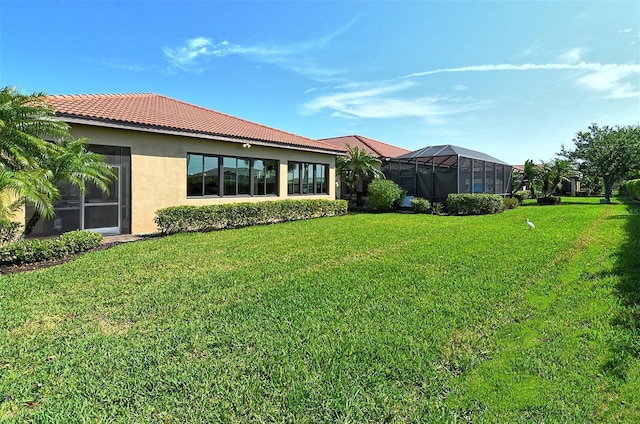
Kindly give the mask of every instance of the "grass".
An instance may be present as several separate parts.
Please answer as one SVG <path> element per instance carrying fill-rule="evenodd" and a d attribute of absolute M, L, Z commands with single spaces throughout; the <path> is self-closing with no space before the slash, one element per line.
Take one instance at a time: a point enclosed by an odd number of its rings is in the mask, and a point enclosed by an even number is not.
<path fill-rule="evenodd" d="M 600 205 L 598 199 L 584 198 L 553 207 L 525 206 L 493 216 L 455 217 L 402 214 L 361 214 L 203 234 L 184 234 L 125 245 L 85 255 L 63 266 L 0 278 L 0 421 L 13 422 L 444 422 L 640 422 L 640 245 L 640 208 L 633 204 Z M 536 223 L 536 230 L 527 230 L 525 217 Z"/>

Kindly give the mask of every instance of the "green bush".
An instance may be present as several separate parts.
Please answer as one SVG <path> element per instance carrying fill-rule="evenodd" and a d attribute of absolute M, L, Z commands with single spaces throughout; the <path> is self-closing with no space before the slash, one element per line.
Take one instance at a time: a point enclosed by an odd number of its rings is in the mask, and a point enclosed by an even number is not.
<path fill-rule="evenodd" d="M 72 254 L 88 251 L 98 246 L 101 242 L 103 238 L 101 234 L 87 231 L 78 230 L 62 234 L 59 237 L 47 239 L 30 239 L 8 243 L 0 247 L 0 263 L 4 265 L 30 263 L 62 258 Z"/>
<path fill-rule="evenodd" d="M 237 203 L 218 205 L 196 206 L 178 206 L 164 208 L 156 211 L 154 221 L 163 235 L 181 232 L 201 232 L 244 227 L 328 216 L 344 215 L 347 211 L 347 201 L 343 200 L 309 199 L 291 200 Z"/>
<path fill-rule="evenodd" d="M 12 221 L 7 221 L 9 222 L 4 222 L 0 223 L 0 245 L 8 243 L 15 240 L 22 229 L 23 225 L 21 223 Z"/>
<path fill-rule="evenodd" d="M 503 200 L 502 196 L 494 194 L 456 194 L 452 193 L 448 195 L 447 204 L 450 213 L 454 215 L 470 215 L 493 214 L 502 211 L 503 207 Z"/>
<path fill-rule="evenodd" d="M 628 195 L 633 198 L 640 200 L 640 179 L 633 179 L 635 180 L 630 180 L 626 182 L 625 187 L 627 194 Z"/>
<path fill-rule="evenodd" d="M 561 198 L 557 196 L 548 196 L 544 197 L 538 197 L 536 202 L 540 205 L 557 205 L 561 203 Z"/>
<path fill-rule="evenodd" d="M 435 215 L 440 215 L 443 213 L 444 209 L 444 204 L 440 202 L 437 202 L 432 205 L 432 213 Z"/>
<path fill-rule="evenodd" d="M 517 207 L 521 204 L 520 200 L 514 197 L 515 198 L 504 198 L 503 201 L 503 209 L 507 210 L 508 209 L 513 209 Z"/>
<path fill-rule="evenodd" d="M 431 205 L 429 201 L 426 199 L 419 197 L 413 197 L 410 202 L 413 210 L 418 213 L 426 213 L 431 209 Z"/>
<path fill-rule="evenodd" d="M 375 211 L 388 211 L 398 209 L 406 196 L 406 191 L 402 190 L 396 183 L 390 180 L 383 179 L 379 179 L 371 182 L 368 187 L 368 196 L 370 208 Z"/>
<path fill-rule="evenodd" d="M 521 190 L 516 192 L 515 192 L 513 196 L 515 198 L 518 200 L 520 205 L 522 205 L 524 201 L 530 198 L 530 192 L 526 190 Z"/>

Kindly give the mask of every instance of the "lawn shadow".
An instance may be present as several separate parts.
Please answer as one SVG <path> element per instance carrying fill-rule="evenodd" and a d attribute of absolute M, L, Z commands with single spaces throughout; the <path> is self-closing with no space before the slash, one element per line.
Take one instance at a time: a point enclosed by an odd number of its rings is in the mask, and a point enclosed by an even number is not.
<path fill-rule="evenodd" d="M 624 335 L 613 342 L 611 346 L 613 353 L 612 358 L 605 366 L 605 371 L 625 381 L 629 369 L 640 357 L 640 344 L 636 343 L 640 336 L 640 203 L 634 202 L 625 202 L 629 214 L 624 216 L 626 220 L 624 226 L 626 234 L 624 242 L 615 254 L 617 259 L 613 273 L 619 277 L 619 282 L 615 287 L 616 293 L 619 297 L 623 306 L 622 310 L 613 320 L 612 325 L 623 330 Z M 619 215 L 611 218 L 619 219 Z"/>

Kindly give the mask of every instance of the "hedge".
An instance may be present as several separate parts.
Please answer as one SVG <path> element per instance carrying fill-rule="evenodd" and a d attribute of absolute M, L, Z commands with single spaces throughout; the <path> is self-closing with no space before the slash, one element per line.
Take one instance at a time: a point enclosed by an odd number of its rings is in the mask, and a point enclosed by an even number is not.
<path fill-rule="evenodd" d="M 492 214 L 497 213 L 503 210 L 503 200 L 502 196 L 495 194 L 458 194 L 450 193 L 447 198 L 447 205 L 449 212 L 453 215 L 471 215 Z"/>
<path fill-rule="evenodd" d="M 555 196 L 548 196 L 544 197 L 538 197 L 536 202 L 540 205 L 557 205 L 561 203 L 561 197 Z"/>
<path fill-rule="evenodd" d="M 347 200 L 307 199 L 302 200 L 289 200 L 254 202 L 245 202 L 219 205 L 167 207 L 156 211 L 154 221 L 163 235 L 181 232 L 201 232 L 228 229 L 321 217 L 343 215 L 347 213 Z"/>
<path fill-rule="evenodd" d="M 640 179 L 633 179 L 635 180 L 630 180 L 626 182 L 625 187 L 628 195 L 632 197 L 633 198 L 640 200 Z"/>
<path fill-rule="evenodd" d="M 101 234 L 87 231 L 78 230 L 62 234 L 56 238 L 42 239 L 30 239 L 12 242 L 0 246 L 0 264 L 6 265 L 30 263 L 62 258 L 72 254 L 79 253 L 91 250 L 100 245 L 103 238 Z"/>

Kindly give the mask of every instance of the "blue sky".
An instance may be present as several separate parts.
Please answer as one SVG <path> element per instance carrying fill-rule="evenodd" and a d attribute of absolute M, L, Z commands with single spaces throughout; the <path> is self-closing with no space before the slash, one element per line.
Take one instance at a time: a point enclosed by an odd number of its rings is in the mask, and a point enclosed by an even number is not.
<path fill-rule="evenodd" d="M 57 1 L 3 0 L 0 5 L 0 86 L 17 86 L 23 93 L 42 92 L 49 94 L 157 93 L 307 137 L 320 138 L 357 134 L 413 150 L 430 145 L 451 144 L 482 151 L 512 164 L 552 159 L 563 143 L 571 148 L 573 136 L 595 122 L 601 125 L 640 124 L 640 1 L 278 1 Z"/>

